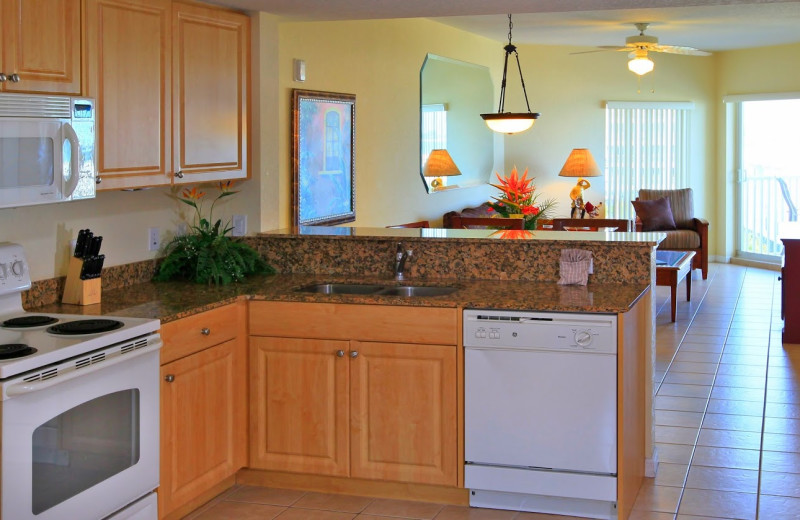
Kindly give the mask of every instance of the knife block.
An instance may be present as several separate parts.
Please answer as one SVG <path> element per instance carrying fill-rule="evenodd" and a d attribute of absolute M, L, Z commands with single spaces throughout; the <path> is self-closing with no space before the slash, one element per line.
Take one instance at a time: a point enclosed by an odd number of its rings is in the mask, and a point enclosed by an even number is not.
<path fill-rule="evenodd" d="M 80 277 L 83 264 L 83 259 L 72 256 L 70 259 L 62 301 L 62 303 L 82 305 L 90 305 L 100 303 L 101 299 L 101 277 L 83 280 Z"/>

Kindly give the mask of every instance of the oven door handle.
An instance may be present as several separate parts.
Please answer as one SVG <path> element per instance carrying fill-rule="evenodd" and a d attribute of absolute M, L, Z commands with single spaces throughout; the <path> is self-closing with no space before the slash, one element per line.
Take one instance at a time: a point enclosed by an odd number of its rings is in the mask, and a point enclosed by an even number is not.
<path fill-rule="evenodd" d="M 108 358 L 103 361 L 89 365 L 83 368 L 65 370 L 56 376 L 49 379 L 28 382 L 24 382 L 12 385 L 6 388 L 6 395 L 9 397 L 19 396 L 43 390 L 58 384 L 69 381 L 118 364 L 152 352 L 157 353 L 162 344 L 160 340 L 150 344 L 146 347 L 127 353 Z"/>

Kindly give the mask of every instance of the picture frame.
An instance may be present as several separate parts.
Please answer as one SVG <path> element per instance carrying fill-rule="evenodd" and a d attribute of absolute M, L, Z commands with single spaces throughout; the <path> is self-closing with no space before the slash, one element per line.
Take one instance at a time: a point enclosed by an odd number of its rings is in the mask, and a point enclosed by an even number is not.
<path fill-rule="evenodd" d="M 292 209 L 294 226 L 330 225 L 355 221 L 355 95 L 351 94 L 293 89 L 292 110 Z"/>

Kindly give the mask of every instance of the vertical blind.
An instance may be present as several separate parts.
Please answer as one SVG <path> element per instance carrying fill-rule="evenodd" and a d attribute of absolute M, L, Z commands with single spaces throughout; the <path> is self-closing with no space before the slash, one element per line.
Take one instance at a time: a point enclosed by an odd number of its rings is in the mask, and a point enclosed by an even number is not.
<path fill-rule="evenodd" d="M 681 102 L 642 103 L 638 102 L 610 102 L 606 104 L 605 152 L 606 164 L 605 186 L 606 202 L 606 213 L 609 218 L 634 219 L 634 212 L 630 202 L 636 198 L 639 189 L 672 189 L 688 187 L 689 170 L 690 118 L 693 103 Z"/>
<path fill-rule="evenodd" d="M 446 149 L 447 145 L 447 107 L 443 104 L 430 104 L 428 105 L 422 105 L 421 118 L 421 164 L 424 165 L 430 153 L 434 149 Z"/>

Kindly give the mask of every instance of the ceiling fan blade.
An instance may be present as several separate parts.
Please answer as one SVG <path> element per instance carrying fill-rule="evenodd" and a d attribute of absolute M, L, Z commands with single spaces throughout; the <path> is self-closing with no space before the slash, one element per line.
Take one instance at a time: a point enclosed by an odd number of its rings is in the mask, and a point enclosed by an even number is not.
<path fill-rule="evenodd" d="M 568 54 L 573 55 L 577 55 L 582 54 L 593 53 L 604 52 L 612 50 L 621 50 L 620 48 L 616 47 L 609 47 L 607 48 L 599 48 L 592 50 L 582 51 L 572 52 Z"/>
<path fill-rule="evenodd" d="M 680 46 L 664 45 L 658 45 L 651 49 L 652 50 L 658 52 L 662 52 L 676 54 L 685 55 L 704 56 L 708 56 L 712 53 L 689 47 Z"/>

